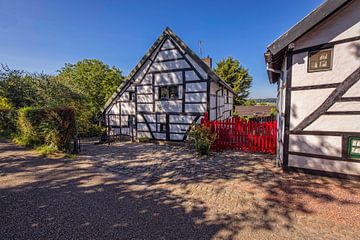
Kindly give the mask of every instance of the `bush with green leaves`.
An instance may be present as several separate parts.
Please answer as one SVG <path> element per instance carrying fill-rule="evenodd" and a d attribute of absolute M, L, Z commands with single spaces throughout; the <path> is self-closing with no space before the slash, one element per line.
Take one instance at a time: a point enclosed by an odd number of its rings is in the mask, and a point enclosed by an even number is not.
<path fill-rule="evenodd" d="M 203 125 L 198 124 L 194 124 L 190 129 L 188 136 L 190 142 L 196 151 L 201 155 L 207 155 L 210 153 L 211 147 L 215 140 L 215 134 L 211 132 L 211 130 L 207 127 Z"/>
<path fill-rule="evenodd" d="M 42 145 L 48 146 L 63 151 L 70 151 L 72 146 L 72 142 L 75 138 L 77 132 L 75 118 L 75 111 L 70 108 L 38 108 L 27 107 L 19 109 L 18 114 L 17 126 L 18 128 L 18 135 L 15 140 L 18 144 L 22 145 L 35 147 Z"/>
<path fill-rule="evenodd" d="M 13 110 L 7 109 L 0 109 L 0 135 L 2 135 L 6 137 L 9 137 L 16 132 L 16 126 L 17 112 Z"/>

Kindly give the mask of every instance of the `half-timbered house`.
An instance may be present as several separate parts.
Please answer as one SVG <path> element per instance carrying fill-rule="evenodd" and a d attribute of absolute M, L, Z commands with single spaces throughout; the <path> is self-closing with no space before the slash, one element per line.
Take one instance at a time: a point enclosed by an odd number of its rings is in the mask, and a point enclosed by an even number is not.
<path fill-rule="evenodd" d="M 211 68 L 209 59 L 205 62 L 201 59 L 170 29 L 166 28 L 153 45 L 129 75 L 127 79 L 117 90 L 107 102 L 103 111 L 109 135 L 129 135 L 138 138 L 146 138 L 158 140 L 183 141 L 191 124 L 199 121 L 205 112 L 209 112 L 210 119 L 225 119 L 231 116 L 233 108 L 233 90 L 221 79 L 215 74 Z"/>
<path fill-rule="evenodd" d="M 360 1 L 354 0 L 328 0 L 303 19 L 283 35 L 268 46 L 265 56 L 270 83 L 278 83 L 277 109 L 278 113 L 278 158 L 285 168 L 305 169 L 322 173 L 330 172 L 343 174 L 360 175 L 360 34 Z"/>

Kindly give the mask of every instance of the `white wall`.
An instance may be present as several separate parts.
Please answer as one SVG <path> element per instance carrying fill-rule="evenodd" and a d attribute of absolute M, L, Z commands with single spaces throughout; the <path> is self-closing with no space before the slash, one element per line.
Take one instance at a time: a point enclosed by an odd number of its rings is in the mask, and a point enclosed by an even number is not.
<path fill-rule="evenodd" d="M 308 52 L 297 53 L 293 57 L 292 76 L 292 82 L 291 87 L 302 87 L 326 84 L 341 83 L 360 66 L 360 41 L 354 41 L 334 45 L 333 50 L 333 55 L 332 70 L 317 72 L 308 73 Z M 295 42 L 295 50 L 301 49 L 317 45 L 358 36 L 360 36 L 360 1 L 353 1 L 350 6 L 333 16 L 305 35 Z M 289 139 L 289 152 L 296 152 L 333 157 L 342 157 L 342 136 L 338 136 L 298 135 L 290 134 Z M 335 88 L 331 88 L 307 90 L 291 90 L 291 97 L 290 122 L 290 130 L 294 129 L 297 125 L 312 113 L 334 92 Z M 299 156 L 295 154 L 289 154 L 288 163 L 289 167 L 296 167 L 350 174 L 360 175 L 360 163 L 325 159 L 317 157 L 309 157 Z M 322 115 L 316 120 L 303 130 L 308 131 L 335 132 L 339 133 L 344 132 L 356 132 L 360 134 L 360 115 Z M 349 113 L 360 110 L 360 106 L 359 102 L 337 102 L 327 111 L 331 112 L 338 111 L 348 111 Z M 360 96 L 360 83 L 356 83 L 344 96 L 352 97 L 356 97 Z M 284 108 L 281 101 L 284 91 L 280 88 L 283 83 L 281 79 L 278 88 L 278 100 L 277 107 L 280 113 Z M 284 123 L 285 119 L 282 119 L 279 126 Z M 277 151 L 282 151 L 279 147 Z"/>
<path fill-rule="evenodd" d="M 357 36 L 359 36 L 360 30 L 360 1 L 354 1 L 345 8 L 344 8 L 316 27 L 308 33 L 295 42 L 295 49 L 300 49 L 321 44 L 340 40 Z"/>

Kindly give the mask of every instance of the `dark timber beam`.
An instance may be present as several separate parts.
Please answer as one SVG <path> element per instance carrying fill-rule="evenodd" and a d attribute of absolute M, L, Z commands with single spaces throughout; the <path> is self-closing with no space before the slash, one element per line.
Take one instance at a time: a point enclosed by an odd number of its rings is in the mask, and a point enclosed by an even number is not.
<path fill-rule="evenodd" d="M 312 123 L 316 120 L 322 115 L 326 113 L 329 108 L 347 92 L 360 78 L 360 67 L 357 69 L 340 84 L 338 86 L 323 103 L 320 107 L 319 107 L 306 118 L 296 126 L 293 130 L 295 131 L 299 131 L 303 130 Z"/>

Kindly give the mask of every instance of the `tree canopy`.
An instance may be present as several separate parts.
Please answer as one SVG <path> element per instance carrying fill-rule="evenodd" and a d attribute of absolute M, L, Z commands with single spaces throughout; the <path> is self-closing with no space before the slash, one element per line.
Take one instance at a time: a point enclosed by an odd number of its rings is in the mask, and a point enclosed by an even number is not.
<path fill-rule="evenodd" d="M 12 70 L 5 66 L 0 69 L 0 108 L 11 108 L 18 109 L 24 107 L 61 107 L 65 106 L 75 108 L 80 133 L 86 135 L 91 135 L 92 128 L 96 127 L 96 117 L 102 107 L 110 96 L 125 78 L 117 67 L 111 67 L 98 60 L 90 59 L 86 59 L 73 64 L 67 64 L 59 70 L 57 75 L 49 75 L 41 73 L 29 73 L 19 70 Z"/>
<path fill-rule="evenodd" d="M 250 75 L 247 69 L 241 65 L 239 61 L 231 57 L 228 57 L 218 62 L 214 70 L 219 77 L 221 78 L 232 87 L 236 94 L 234 98 L 234 105 L 243 105 L 250 93 L 249 89 L 250 89 L 253 79 Z"/>

